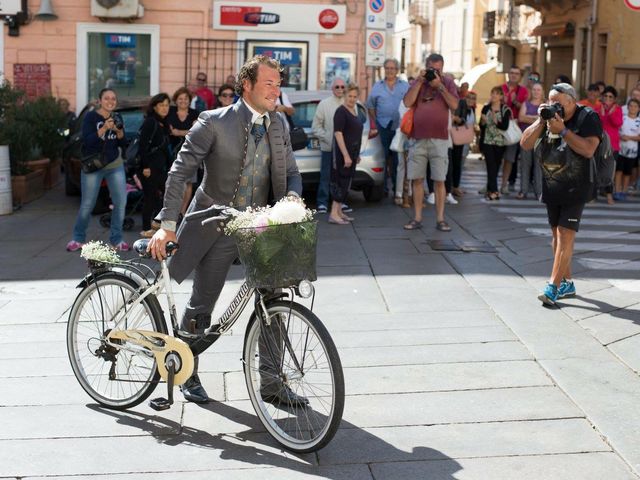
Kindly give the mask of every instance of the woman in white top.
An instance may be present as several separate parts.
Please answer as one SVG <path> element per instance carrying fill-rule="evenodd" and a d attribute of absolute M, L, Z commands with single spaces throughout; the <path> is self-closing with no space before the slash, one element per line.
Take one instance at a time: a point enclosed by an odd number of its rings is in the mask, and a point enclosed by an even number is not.
<path fill-rule="evenodd" d="M 632 170 L 638 166 L 638 142 L 640 142 L 640 101 L 636 99 L 630 99 L 627 105 L 627 112 L 623 117 L 623 123 L 620 129 L 620 148 L 619 155 L 616 162 L 615 185 L 616 189 L 616 197 L 620 200 L 624 200 L 628 189 Z"/>

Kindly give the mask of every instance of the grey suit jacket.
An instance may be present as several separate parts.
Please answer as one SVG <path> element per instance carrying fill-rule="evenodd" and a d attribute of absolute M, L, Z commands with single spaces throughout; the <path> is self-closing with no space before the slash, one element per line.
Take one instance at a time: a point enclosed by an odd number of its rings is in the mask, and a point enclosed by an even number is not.
<path fill-rule="evenodd" d="M 214 204 L 231 205 L 236 193 L 246 157 L 247 143 L 250 139 L 251 120 L 252 114 L 242 100 L 228 107 L 203 112 L 189 132 L 168 176 L 165 189 L 164 206 L 159 215 L 160 220 L 177 221 L 186 183 L 197 171 L 200 166 L 204 165 L 204 177 L 187 212 L 202 210 Z M 302 183 L 290 142 L 288 127 L 281 115 L 271 112 L 269 116 L 271 121 L 267 133 L 270 147 L 271 165 L 271 188 L 273 200 L 278 200 L 291 191 L 302 194 Z M 223 234 L 217 222 L 202 226 L 200 220 L 191 221 L 183 220 L 177 233 L 180 247 L 172 259 L 169 266 L 172 277 L 180 283 L 188 276 L 216 240 Z"/>

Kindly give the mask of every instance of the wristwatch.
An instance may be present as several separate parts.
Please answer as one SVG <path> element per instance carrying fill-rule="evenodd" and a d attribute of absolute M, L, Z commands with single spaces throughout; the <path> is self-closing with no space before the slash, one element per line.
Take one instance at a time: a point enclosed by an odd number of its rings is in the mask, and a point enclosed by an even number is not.
<path fill-rule="evenodd" d="M 568 128 L 565 127 L 559 134 L 560 137 L 564 138 L 565 136 L 568 132 L 569 131 Z"/>

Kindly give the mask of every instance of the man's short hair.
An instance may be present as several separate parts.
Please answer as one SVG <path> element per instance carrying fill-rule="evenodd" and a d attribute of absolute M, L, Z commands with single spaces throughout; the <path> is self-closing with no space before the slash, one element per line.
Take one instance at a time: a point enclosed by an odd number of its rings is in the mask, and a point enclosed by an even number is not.
<path fill-rule="evenodd" d="M 522 71 L 519 66 L 515 65 L 512 65 L 509 70 L 518 70 L 519 73 L 522 74 Z"/>
<path fill-rule="evenodd" d="M 563 94 L 565 94 L 571 97 L 575 100 L 577 100 L 577 95 L 575 90 L 573 86 L 568 83 L 558 83 L 551 86 L 550 96 L 553 91 Z"/>
<path fill-rule="evenodd" d="M 279 61 L 264 55 L 255 55 L 254 57 L 246 61 L 244 65 L 241 68 L 238 74 L 235 89 L 237 95 L 242 96 L 244 89 L 243 84 L 245 80 L 248 80 L 253 87 L 257 80 L 259 65 L 265 65 L 276 70 L 281 74 L 283 70 Z"/>
<path fill-rule="evenodd" d="M 425 65 L 427 65 L 430 63 L 435 63 L 440 62 L 444 63 L 444 59 L 443 56 L 437 53 L 432 53 L 427 57 L 425 61 Z"/>
<path fill-rule="evenodd" d="M 587 91 L 595 91 L 599 92 L 600 89 L 599 88 L 597 84 L 593 83 L 588 86 Z"/>

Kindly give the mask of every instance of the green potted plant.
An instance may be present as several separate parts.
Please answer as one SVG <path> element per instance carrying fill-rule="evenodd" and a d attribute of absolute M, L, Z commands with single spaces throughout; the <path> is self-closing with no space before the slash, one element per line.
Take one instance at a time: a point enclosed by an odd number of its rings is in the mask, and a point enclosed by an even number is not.
<path fill-rule="evenodd" d="M 34 143 L 38 146 L 41 153 L 39 163 L 45 171 L 44 185 L 46 190 L 52 188 L 58 181 L 60 177 L 62 151 L 64 144 L 63 132 L 66 125 L 66 118 L 57 101 L 52 96 L 43 96 L 29 102 L 28 115 L 32 118 L 30 122 L 33 130 Z M 29 167 L 34 169 L 38 168 L 35 163 L 29 162 Z"/>
<path fill-rule="evenodd" d="M 7 81 L 0 85 L 0 144 L 9 146 L 10 154 L 11 178 L 13 202 L 19 204 L 27 203 L 41 196 L 44 191 L 44 170 L 32 171 L 27 163 L 38 156 L 38 148 L 34 138 L 34 132 L 31 124 L 33 117 L 31 106 L 22 92 L 16 89 Z"/>

